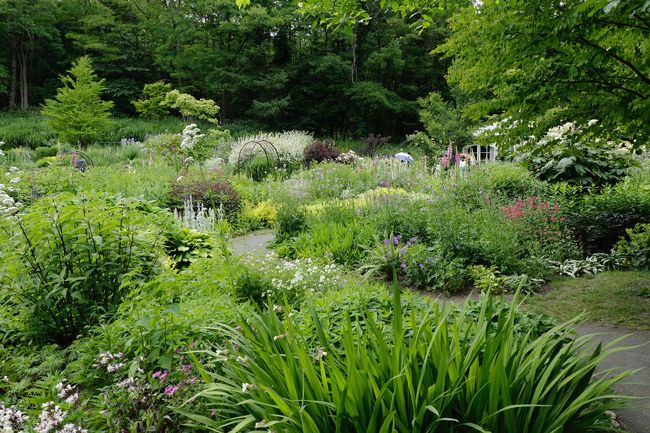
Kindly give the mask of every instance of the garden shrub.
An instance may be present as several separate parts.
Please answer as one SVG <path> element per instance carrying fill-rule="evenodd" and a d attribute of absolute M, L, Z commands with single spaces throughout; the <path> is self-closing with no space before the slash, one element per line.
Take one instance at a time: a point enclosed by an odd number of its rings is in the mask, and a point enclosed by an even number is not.
<path fill-rule="evenodd" d="M 242 302 L 247 301 L 251 301 L 259 305 L 261 305 L 266 302 L 268 295 L 273 292 L 273 287 L 270 276 L 267 275 L 257 270 L 246 267 L 238 274 L 233 283 L 235 298 Z"/>
<path fill-rule="evenodd" d="M 626 230 L 628 239 L 622 238 L 616 245 L 613 250 L 613 254 L 617 255 L 621 268 L 638 269 L 650 268 L 650 224 L 637 224 L 634 228 Z"/>
<path fill-rule="evenodd" d="M 204 179 L 193 176 L 186 176 L 178 179 L 172 183 L 172 206 L 179 207 L 187 200 L 191 197 L 195 204 L 202 203 L 204 207 L 211 208 L 217 210 L 221 209 L 225 218 L 229 220 L 234 220 L 240 211 L 241 205 L 241 200 L 238 193 L 234 189 L 229 181 L 224 179 Z"/>
<path fill-rule="evenodd" d="M 111 317 L 131 286 L 146 281 L 156 273 L 160 254 L 160 233 L 148 223 L 157 217 L 161 224 L 165 219 L 162 213 L 137 200 L 97 196 L 80 196 L 61 195 L 43 200 L 30 207 L 27 212 L 9 226 L 10 234 L 3 255 L 4 266 L 2 271 L 4 307 L 27 311 L 25 332 L 42 341 L 53 341 L 66 346 L 83 332 L 86 326 L 95 324 L 103 317 Z"/>
<path fill-rule="evenodd" d="M 626 234 L 626 230 L 638 224 L 650 223 L 650 185 L 646 183 L 622 183 L 614 187 L 606 188 L 600 193 L 592 192 L 573 204 L 567 213 L 567 222 L 581 243 L 584 253 L 588 255 L 599 252 L 607 253 L 611 250 L 618 240 Z"/>
<path fill-rule="evenodd" d="M 286 240 L 294 237 L 305 231 L 308 227 L 306 210 L 296 202 L 289 201 L 282 204 L 279 208 L 277 213 L 276 232 L 276 239 L 279 241 Z"/>
<path fill-rule="evenodd" d="M 496 163 L 482 164 L 471 167 L 466 177 L 460 179 L 451 192 L 461 204 L 474 208 L 481 207 L 487 204 L 499 204 L 533 196 L 546 196 L 550 188 L 546 183 L 537 179 L 527 170 L 523 166 L 511 163 L 494 162 Z"/>
<path fill-rule="evenodd" d="M 571 233 L 566 226 L 566 218 L 559 204 L 539 200 L 537 196 L 531 196 L 524 200 L 520 199 L 513 204 L 502 207 L 503 214 L 511 223 L 519 226 L 520 238 L 527 251 L 531 254 L 557 261 L 563 261 L 569 259 L 575 259 L 580 257 L 580 248 L 573 238 Z"/>
<path fill-rule="evenodd" d="M 254 205 L 250 203 L 245 203 L 243 207 L 240 223 L 246 225 L 248 229 L 252 230 L 262 228 L 273 228 L 277 222 L 278 216 L 278 209 L 273 202 L 266 200 Z"/>
<path fill-rule="evenodd" d="M 395 274 L 404 285 L 418 289 L 436 290 L 451 293 L 457 292 L 465 285 L 466 277 L 465 265 L 462 260 L 447 256 L 439 245 L 430 246 L 418 243 L 417 238 L 413 237 L 405 241 L 402 235 L 390 236 L 373 247 L 368 249 L 359 270 L 369 275 L 378 275 L 383 277 L 387 280 L 391 280 Z"/>
<path fill-rule="evenodd" d="M 35 149 L 34 152 L 33 156 L 34 160 L 39 160 L 43 158 L 56 156 L 58 152 L 58 148 L 55 146 L 40 146 Z"/>
<path fill-rule="evenodd" d="M 244 167 L 244 170 L 247 176 L 254 181 L 261 182 L 269 176 L 276 168 L 274 159 L 267 159 L 267 157 L 262 155 L 256 155 L 247 162 Z"/>
<path fill-rule="evenodd" d="M 314 163 L 318 163 L 329 160 L 336 160 L 342 152 L 336 147 L 334 141 L 330 139 L 331 140 L 319 140 L 315 141 L 306 148 L 304 152 L 304 162 L 308 167 Z"/>

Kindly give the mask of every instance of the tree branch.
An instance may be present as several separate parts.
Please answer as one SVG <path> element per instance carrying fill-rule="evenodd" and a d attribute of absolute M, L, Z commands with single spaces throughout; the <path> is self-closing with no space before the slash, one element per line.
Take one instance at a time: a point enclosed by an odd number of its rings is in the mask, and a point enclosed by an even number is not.
<path fill-rule="evenodd" d="M 606 87 L 610 89 L 616 89 L 624 91 L 632 94 L 644 100 L 648 97 L 644 95 L 633 89 L 628 88 L 618 84 L 603 81 L 593 80 L 556 80 L 554 81 L 543 81 L 549 83 L 574 84 L 595 84 L 600 85 Z"/>
<path fill-rule="evenodd" d="M 580 37 L 577 39 L 585 44 L 597 49 L 603 52 L 610 57 L 616 60 L 620 63 L 626 66 L 631 70 L 646 84 L 650 85 L 650 77 L 647 76 L 641 71 L 633 64 L 627 60 L 617 54 L 610 49 L 605 48 L 597 44 L 582 37 Z"/>

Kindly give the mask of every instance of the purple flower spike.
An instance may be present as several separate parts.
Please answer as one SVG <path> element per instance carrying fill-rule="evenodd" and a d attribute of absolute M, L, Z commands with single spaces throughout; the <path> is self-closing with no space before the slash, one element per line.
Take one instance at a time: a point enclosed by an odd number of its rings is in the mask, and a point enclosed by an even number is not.
<path fill-rule="evenodd" d="M 421 270 L 425 269 L 424 268 L 424 265 L 421 263 L 419 263 L 418 266 L 420 269 Z"/>
<path fill-rule="evenodd" d="M 403 263 L 402 262 L 401 267 L 403 270 L 406 269 L 406 265 L 407 264 Z"/>
<path fill-rule="evenodd" d="M 383 241 L 385 246 L 388 246 L 390 243 L 390 239 L 386 239 Z"/>

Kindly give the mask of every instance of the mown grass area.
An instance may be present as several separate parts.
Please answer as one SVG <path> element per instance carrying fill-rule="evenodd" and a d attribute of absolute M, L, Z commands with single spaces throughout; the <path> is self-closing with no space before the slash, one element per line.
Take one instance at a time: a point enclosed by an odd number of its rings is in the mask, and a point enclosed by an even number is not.
<path fill-rule="evenodd" d="M 591 278 L 559 278 L 551 281 L 549 290 L 538 295 L 529 297 L 524 306 L 533 312 L 547 314 L 562 320 L 568 320 L 582 313 L 587 321 L 596 321 L 628 327 L 632 329 L 650 330 L 650 271 L 608 271 Z"/>

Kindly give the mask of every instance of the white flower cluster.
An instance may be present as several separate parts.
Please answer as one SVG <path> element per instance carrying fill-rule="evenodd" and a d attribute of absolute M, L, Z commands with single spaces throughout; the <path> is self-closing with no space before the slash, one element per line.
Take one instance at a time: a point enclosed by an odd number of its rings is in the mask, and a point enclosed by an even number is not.
<path fill-rule="evenodd" d="M 60 407 L 52 402 L 42 404 L 42 411 L 39 415 L 39 422 L 35 428 L 36 433 L 87 433 L 87 430 L 80 427 L 74 424 L 68 423 L 64 425 L 63 424 L 67 411 L 63 411 Z"/>
<path fill-rule="evenodd" d="M 297 259 L 293 261 L 278 259 L 274 253 L 269 253 L 259 261 L 259 269 L 264 273 L 273 275 L 271 282 L 274 290 L 279 292 L 287 290 L 294 291 L 303 291 L 311 293 L 321 293 L 332 288 L 338 288 L 342 283 L 343 270 L 335 264 L 329 264 L 323 265 L 316 263 L 311 258 L 301 259 Z"/>
<path fill-rule="evenodd" d="M 66 384 L 66 380 L 62 380 L 62 381 L 56 384 L 55 388 L 58 393 L 58 397 L 62 399 L 67 403 L 73 405 L 78 401 L 79 397 L 77 392 L 76 387 L 70 384 Z"/>
<path fill-rule="evenodd" d="M 340 154 L 336 159 L 338 162 L 351 164 L 352 163 L 356 163 L 364 158 L 359 157 L 352 149 L 348 151 Z"/>
<path fill-rule="evenodd" d="M 15 201 L 15 199 L 8 194 L 11 192 L 15 192 L 16 190 L 13 185 L 18 183 L 22 180 L 18 175 L 21 171 L 16 167 L 11 166 L 5 174 L 5 177 L 10 178 L 9 182 L 11 185 L 7 186 L 4 184 L 0 183 L 0 215 L 9 216 L 15 214 L 23 208 L 23 204 Z"/>
<path fill-rule="evenodd" d="M 124 354 L 121 352 L 115 354 L 108 352 L 101 352 L 95 364 L 93 364 L 93 367 L 103 369 L 110 373 L 114 373 L 118 371 L 124 367 L 126 363 L 121 362 L 124 358 Z"/>
<path fill-rule="evenodd" d="M 180 147 L 183 149 L 193 149 L 200 139 L 206 135 L 200 133 L 201 131 L 196 124 L 188 124 L 184 129 L 182 133 L 182 141 Z"/>
<path fill-rule="evenodd" d="M 6 407 L 0 402 L 0 433 L 15 433 L 22 432 L 25 425 L 29 418 L 28 416 L 24 414 L 19 410 L 15 408 L 11 407 Z"/>
<path fill-rule="evenodd" d="M 298 161 L 302 161 L 304 157 L 304 151 L 314 140 L 313 136 L 309 133 L 304 131 L 289 131 L 280 133 L 261 133 L 255 136 L 245 136 L 233 143 L 228 160 L 231 164 L 237 164 L 241 153 L 241 158 L 246 158 L 252 155 L 263 155 L 266 151 L 271 153 L 270 157 L 275 157 L 273 150 L 269 148 L 264 149 L 259 146 L 252 146 L 251 142 L 255 141 L 266 142 L 270 142 L 276 149 L 282 162 L 287 163 Z"/>
<path fill-rule="evenodd" d="M 5 155 L 5 154 L 0 148 L 0 157 L 6 156 Z M 4 146 L 5 144 L 5 142 L 0 140 L 0 147 Z"/>

